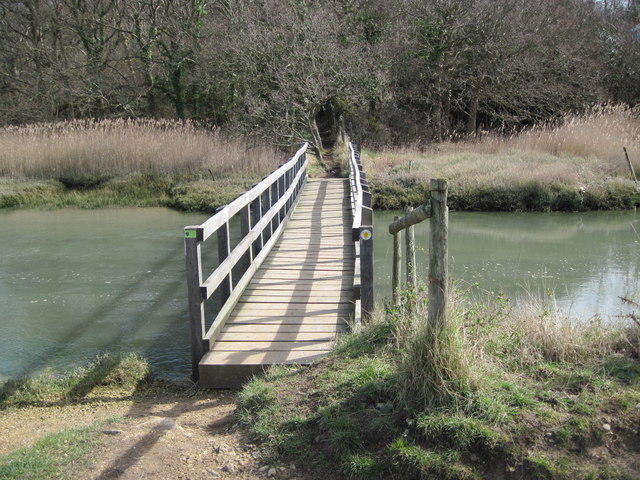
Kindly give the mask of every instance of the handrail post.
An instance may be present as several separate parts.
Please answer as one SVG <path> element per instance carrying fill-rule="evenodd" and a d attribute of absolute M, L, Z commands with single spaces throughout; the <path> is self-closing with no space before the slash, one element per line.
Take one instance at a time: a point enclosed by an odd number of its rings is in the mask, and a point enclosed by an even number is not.
<path fill-rule="evenodd" d="M 362 316 L 363 322 L 370 320 L 372 316 L 374 308 L 374 294 L 373 281 L 374 277 L 373 264 L 373 233 L 372 208 L 362 206 L 363 218 L 369 217 L 369 222 L 363 223 L 360 233 L 360 257 L 361 279 L 361 298 Z"/>
<path fill-rule="evenodd" d="M 218 230 L 217 234 L 218 240 L 218 259 L 220 264 L 229 256 L 230 250 L 230 240 L 229 223 L 225 222 Z M 221 299 L 222 305 L 229 297 L 233 288 L 233 281 L 231 271 L 220 285 Z"/>
<path fill-rule="evenodd" d="M 205 321 L 204 301 L 201 293 L 200 286 L 202 282 L 202 268 L 201 251 L 202 229 L 194 226 L 184 228 L 184 236 L 187 281 L 188 303 L 190 324 L 192 377 L 196 383 L 199 379 L 199 371 L 198 364 L 208 347 L 203 340 L 204 333 L 206 328 Z"/>
<path fill-rule="evenodd" d="M 271 207 L 270 187 L 267 187 L 262 194 L 261 203 L 262 212 L 261 217 L 267 214 Z M 272 223 L 270 222 L 268 226 L 264 230 L 262 236 L 262 240 L 263 246 L 271 236 L 272 232 Z"/>
<path fill-rule="evenodd" d="M 448 235 L 448 217 L 447 196 L 448 188 L 446 180 L 438 179 L 431 179 L 431 210 L 429 250 L 430 250 L 428 292 L 428 322 L 434 327 L 445 324 L 446 320 L 448 277 L 448 249 L 447 245 Z"/>
<path fill-rule="evenodd" d="M 362 185 L 362 226 L 360 238 L 360 247 L 361 287 L 361 301 L 363 322 L 370 320 L 374 310 L 374 290 L 373 281 L 374 277 L 373 222 L 372 197 L 368 186 Z M 366 177 L 362 171 L 362 165 L 359 160 L 358 166 L 359 174 Z"/>
<path fill-rule="evenodd" d="M 251 203 L 251 229 L 261 220 L 262 216 L 261 196 L 259 194 Z M 262 235 L 258 235 L 254 243 L 252 248 L 254 257 L 258 255 L 262 249 L 263 245 L 263 239 Z"/>
<path fill-rule="evenodd" d="M 251 229 L 250 208 L 249 204 L 248 204 L 242 208 L 239 213 L 240 219 L 240 227 L 241 239 L 243 239 L 249 234 Z M 253 261 L 255 253 L 253 245 L 251 245 L 244 259 L 243 264 L 245 268 L 249 267 Z"/>

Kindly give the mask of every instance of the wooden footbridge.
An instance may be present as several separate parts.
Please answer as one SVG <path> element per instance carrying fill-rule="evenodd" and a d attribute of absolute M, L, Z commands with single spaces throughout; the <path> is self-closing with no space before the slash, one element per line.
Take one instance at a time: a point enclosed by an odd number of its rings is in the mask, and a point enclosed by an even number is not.
<path fill-rule="evenodd" d="M 191 335 L 193 376 L 202 386 L 219 388 L 234 387 L 273 364 L 308 364 L 326 354 L 332 347 L 337 335 L 368 316 L 373 308 L 373 241 L 371 197 L 357 148 L 350 144 L 350 179 L 307 179 L 307 147 L 306 143 L 291 159 L 201 225 L 185 227 L 185 244 Z"/>

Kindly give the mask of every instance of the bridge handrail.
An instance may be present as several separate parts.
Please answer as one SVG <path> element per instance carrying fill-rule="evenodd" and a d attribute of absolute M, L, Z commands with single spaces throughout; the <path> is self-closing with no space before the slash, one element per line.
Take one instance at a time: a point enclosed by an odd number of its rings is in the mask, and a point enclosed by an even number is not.
<path fill-rule="evenodd" d="M 354 277 L 354 290 L 356 302 L 356 321 L 358 321 L 360 311 L 363 321 L 368 320 L 372 314 L 374 305 L 373 290 L 373 215 L 370 190 L 361 161 L 360 152 L 356 144 L 350 141 L 349 146 L 350 155 L 349 164 L 349 174 L 352 212 L 353 216 L 352 231 L 352 238 L 356 248 L 356 259 Z"/>
<path fill-rule="evenodd" d="M 289 218 L 294 204 L 305 183 L 308 161 L 306 155 L 308 145 L 306 142 L 293 157 L 257 184 L 227 205 L 218 209 L 217 213 L 200 225 L 184 227 L 189 312 L 191 328 L 192 369 L 194 380 L 198 380 L 198 363 L 218 335 L 245 288 L 276 242 Z M 203 243 L 217 232 L 219 266 L 203 281 L 201 249 Z M 205 314 L 205 303 L 220 288 L 222 304 L 210 327 L 206 329 Z M 230 222 L 237 214 L 240 218 L 241 239 L 234 248 L 230 249 Z M 241 261 L 246 269 L 234 286 L 233 270 Z"/>

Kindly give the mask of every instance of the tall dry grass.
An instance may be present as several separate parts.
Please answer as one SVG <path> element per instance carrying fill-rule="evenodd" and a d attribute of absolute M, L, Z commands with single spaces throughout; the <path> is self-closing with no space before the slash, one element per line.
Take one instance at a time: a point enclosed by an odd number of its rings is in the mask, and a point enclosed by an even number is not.
<path fill-rule="evenodd" d="M 619 175 L 628 178 L 629 170 L 622 148 L 627 147 L 635 169 L 640 171 L 640 108 L 608 105 L 592 109 L 581 115 L 568 114 L 554 124 L 542 125 L 520 133 L 507 136 L 495 134 L 482 134 L 477 139 L 461 141 L 449 141 L 421 149 L 410 147 L 388 149 L 368 155 L 367 164 L 372 172 L 427 174 L 432 177 L 443 177 L 463 182 L 500 184 L 518 182 L 533 181 L 545 184 L 560 182 L 570 185 L 585 184 L 604 175 Z"/>
<path fill-rule="evenodd" d="M 282 160 L 282 154 L 268 146 L 252 144 L 250 140 L 226 135 L 218 129 L 202 128 L 192 122 L 181 122 L 169 120 L 76 120 L 67 122 L 34 124 L 0 129 L 0 176 L 23 177 L 39 179 L 98 176 L 114 177 L 134 173 L 169 174 L 192 174 L 203 171 L 206 175 L 222 176 L 237 172 L 241 174 L 260 175 L 273 170 Z"/>

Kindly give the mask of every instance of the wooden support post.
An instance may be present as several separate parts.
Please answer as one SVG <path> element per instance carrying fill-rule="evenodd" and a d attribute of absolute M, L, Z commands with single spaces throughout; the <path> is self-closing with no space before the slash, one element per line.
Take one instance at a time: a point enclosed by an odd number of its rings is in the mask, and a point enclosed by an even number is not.
<path fill-rule="evenodd" d="M 392 281 L 392 300 L 394 306 L 400 306 L 400 293 L 401 261 L 401 233 L 398 232 L 393 235 L 393 258 Z M 393 221 L 396 221 L 401 217 L 395 216 Z"/>
<path fill-rule="evenodd" d="M 185 251 L 189 313 L 191 336 L 192 379 L 197 382 L 199 379 L 199 371 L 198 364 L 208 347 L 203 340 L 204 333 L 206 328 L 205 321 L 204 301 L 201 294 L 200 286 L 202 282 L 202 272 L 201 249 L 202 230 L 198 227 L 193 226 L 184 228 L 185 236 Z"/>
<path fill-rule="evenodd" d="M 220 264 L 229 256 L 230 250 L 230 242 L 229 223 L 225 222 L 217 231 L 218 245 L 218 259 Z M 220 285 L 221 299 L 222 305 L 229 297 L 233 287 L 232 280 L 233 282 L 231 271 Z"/>
<path fill-rule="evenodd" d="M 417 279 L 415 253 L 415 237 L 414 226 L 412 225 L 406 228 L 405 236 L 406 240 L 406 276 L 408 285 L 415 291 L 417 287 Z M 404 211 L 406 217 L 412 210 L 411 207 L 406 207 Z"/>
<path fill-rule="evenodd" d="M 278 181 L 272 184 L 270 189 L 271 205 L 276 204 L 279 198 Z M 272 228 L 272 232 L 278 228 L 280 221 L 279 215 L 275 215 L 272 220 L 271 224 Z"/>
<path fill-rule="evenodd" d="M 428 297 L 428 321 L 433 326 L 443 325 L 446 320 L 448 280 L 448 250 L 447 246 L 448 232 L 447 181 L 440 179 L 431 179 L 431 210 L 429 247 L 430 253 L 429 262 Z"/>
<path fill-rule="evenodd" d="M 362 317 L 365 322 L 371 319 L 374 309 L 374 294 L 373 281 L 374 277 L 373 262 L 373 213 L 371 208 L 363 205 L 362 210 L 362 225 L 360 231 L 360 257 L 361 279 L 361 299 Z"/>
<path fill-rule="evenodd" d="M 250 211 L 249 204 L 248 204 L 242 208 L 239 213 L 240 219 L 240 226 L 241 240 L 245 238 L 249 234 L 251 229 L 250 218 Z M 243 260 L 243 267 L 248 268 L 251 264 L 254 258 L 254 252 L 253 245 L 251 245 L 245 256 Z"/>
<path fill-rule="evenodd" d="M 261 201 L 261 197 L 259 196 L 251 203 L 251 214 L 252 228 L 260 221 L 262 214 Z M 263 245 L 262 239 L 262 235 L 259 235 L 254 243 L 252 248 L 254 257 L 257 256 L 262 249 Z"/>
<path fill-rule="evenodd" d="M 262 211 L 262 216 L 268 213 L 271 207 L 270 186 L 262 193 L 261 203 Z M 263 245 L 268 241 L 272 234 L 271 223 L 263 230 L 262 241 Z"/>

